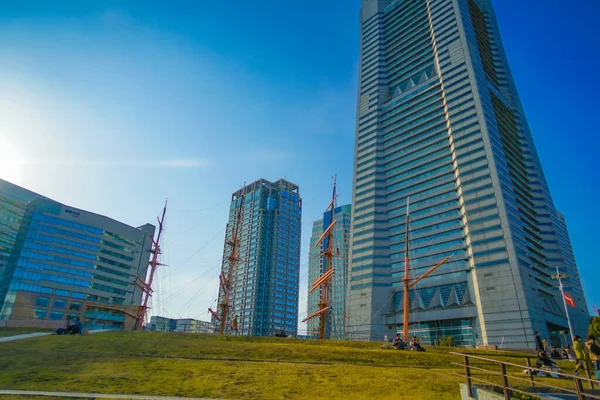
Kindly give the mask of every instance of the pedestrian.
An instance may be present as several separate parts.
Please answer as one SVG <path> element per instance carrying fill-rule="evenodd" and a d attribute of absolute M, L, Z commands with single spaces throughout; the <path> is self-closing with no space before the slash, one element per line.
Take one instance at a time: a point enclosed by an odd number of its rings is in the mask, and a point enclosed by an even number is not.
<path fill-rule="evenodd" d="M 237 334 L 238 332 L 238 319 L 239 315 L 234 315 L 236 316 L 232 319 L 231 326 L 231 331 L 233 335 Z"/>
<path fill-rule="evenodd" d="M 588 335 L 588 341 L 585 342 L 585 347 L 587 348 L 589 356 L 591 360 L 594 364 L 596 370 L 596 374 L 598 377 L 600 370 L 600 343 L 596 339 L 595 335 Z"/>
<path fill-rule="evenodd" d="M 550 353 L 550 346 L 546 338 L 545 337 L 542 341 L 542 350 L 548 354 Z"/>
<path fill-rule="evenodd" d="M 544 350 L 543 344 L 540 336 L 538 331 L 536 331 L 534 335 L 535 335 L 536 350 L 539 352 L 540 351 Z"/>
<path fill-rule="evenodd" d="M 586 348 L 581 341 L 581 337 L 577 335 L 573 338 L 574 347 L 573 345 L 576 357 L 576 367 L 575 365 L 574 375 L 579 375 L 579 370 L 583 368 L 583 369 L 590 368 L 588 363 L 590 360 L 589 355 Z"/>

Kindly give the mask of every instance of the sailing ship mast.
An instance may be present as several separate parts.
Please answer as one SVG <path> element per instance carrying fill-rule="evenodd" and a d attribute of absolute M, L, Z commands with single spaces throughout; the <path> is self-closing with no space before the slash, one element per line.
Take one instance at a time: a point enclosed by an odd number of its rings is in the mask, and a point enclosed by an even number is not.
<path fill-rule="evenodd" d="M 219 305 L 220 313 L 209 308 L 208 310 L 219 323 L 219 334 L 224 334 L 228 315 L 230 310 L 230 296 L 232 285 L 234 268 L 235 268 L 240 259 L 238 253 L 240 241 L 239 236 L 239 231 L 241 220 L 241 216 L 244 203 L 244 197 L 243 193 L 239 200 L 239 204 L 235 211 L 234 221 L 232 229 L 231 240 L 226 241 L 226 245 L 230 246 L 231 250 L 229 256 L 227 257 L 229 269 L 226 277 L 222 271 L 219 277 L 220 285 L 224 293 L 222 302 Z"/>
<path fill-rule="evenodd" d="M 407 197 L 406 215 L 405 230 L 406 230 L 405 237 L 405 255 L 404 260 L 405 268 L 403 281 L 404 287 L 404 293 L 403 304 L 404 308 L 403 323 L 403 332 L 404 340 L 407 341 L 409 333 L 409 295 L 410 279 L 409 256 L 409 198 Z"/>
<path fill-rule="evenodd" d="M 149 271 L 147 281 L 138 276 L 137 275 L 133 283 L 142 290 L 142 298 L 141 305 L 137 307 L 137 311 L 135 316 L 131 313 L 120 310 L 126 314 L 135 318 L 136 322 L 136 330 L 142 331 L 144 327 L 147 311 L 149 308 L 148 304 L 153 292 L 152 287 L 154 276 L 158 266 L 166 266 L 158 261 L 161 250 L 159 243 L 163 229 L 164 222 L 167 206 L 167 202 L 166 200 L 161 217 L 158 221 L 158 232 L 156 240 L 151 237 L 152 247 L 150 251 L 152 257 L 149 263 Z"/>
<path fill-rule="evenodd" d="M 405 263 L 405 268 L 403 281 L 404 287 L 404 291 L 403 304 L 404 308 L 403 313 L 403 334 L 405 342 L 409 340 L 409 319 L 410 313 L 409 290 L 413 288 L 418 283 L 448 261 L 452 256 L 445 257 L 442 261 L 431 268 L 420 277 L 412 281 L 410 274 L 410 270 L 409 266 L 410 262 L 409 255 L 409 224 L 410 220 L 409 215 L 409 197 L 407 197 L 406 222 L 405 245 L 405 255 L 404 259 Z"/>
<path fill-rule="evenodd" d="M 323 273 L 313 284 L 308 294 L 321 287 L 321 298 L 318 304 L 319 310 L 306 318 L 301 322 L 305 322 L 318 316 L 320 317 L 319 324 L 319 339 L 326 339 L 327 313 L 331 308 L 328 304 L 328 294 L 334 269 L 332 266 L 333 250 L 333 229 L 337 222 L 334 218 L 335 201 L 337 197 L 336 188 L 336 178 L 334 175 L 333 182 L 333 188 L 332 199 L 326 211 L 329 212 L 329 219 L 330 223 L 316 243 L 315 247 L 318 247 L 326 237 L 327 239 L 326 247 L 322 253 L 323 259 Z"/>

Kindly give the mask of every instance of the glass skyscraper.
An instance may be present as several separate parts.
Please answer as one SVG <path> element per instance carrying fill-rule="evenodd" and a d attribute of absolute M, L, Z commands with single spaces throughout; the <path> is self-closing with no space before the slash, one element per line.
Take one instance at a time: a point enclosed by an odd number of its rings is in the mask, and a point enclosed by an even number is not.
<path fill-rule="evenodd" d="M 334 218 L 337 222 L 333 230 L 333 250 L 332 267 L 335 271 L 332 277 L 328 297 L 331 308 L 327 316 L 326 337 L 332 339 L 346 339 L 345 329 L 346 313 L 346 300 L 348 280 L 348 257 L 351 216 L 351 204 L 334 208 Z M 323 252 L 328 246 L 327 237 L 316 247 L 316 243 L 331 223 L 329 212 L 325 212 L 321 218 L 313 222 L 312 234 L 310 241 L 308 269 L 308 282 L 309 288 L 325 272 Z M 321 298 L 322 287 L 308 294 L 307 305 L 307 315 L 311 315 L 318 310 L 318 304 Z M 314 318 L 307 321 L 307 330 L 310 337 L 318 337 L 319 318 Z"/>
<path fill-rule="evenodd" d="M 222 269 L 223 276 L 228 277 L 230 265 L 227 260 L 231 251 L 232 232 L 236 222 L 237 210 L 241 210 L 238 237 L 239 243 L 238 254 L 240 261 L 234 266 L 230 296 L 230 311 L 227 317 L 227 326 L 230 327 L 231 319 L 238 314 L 238 333 L 243 335 L 270 336 L 282 330 L 289 334 L 295 335 L 297 331 L 300 256 L 301 216 L 302 203 L 298 186 L 282 179 L 274 182 L 261 179 L 233 193 L 226 233 Z M 220 286 L 218 303 L 223 302 L 224 290 Z"/>
<path fill-rule="evenodd" d="M 88 329 L 133 329 L 135 320 L 129 315 L 136 313 L 141 301 L 141 290 L 133 282 L 136 276 L 145 279 L 155 226 L 149 224 L 136 228 L 97 214 L 64 205 L 0 179 L 0 318 L 5 324 L 55 327 L 64 326 L 66 320 L 77 316 Z"/>
<path fill-rule="evenodd" d="M 533 334 L 536 330 L 556 343 L 568 328 L 556 282 L 552 278 L 556 267 L 569 276 L 568 291 L 578 305 L 570 310 L 576 335 L 585 333 L 589 314 L 563 217 L 555 209 L 507 61 L 491 0 L 363 0 L 360 19 L 361 41 L 353 203 L 353 232 L 350 261 L 347 329 L 354 338 L 378 340 L 402 330 L 405 222 L 407 200 L 410 196 L 410 255 L 412 276 L 417 278 L 448 255 L 451 260 L 417 285 L 410 293 L 411 331 L 430 343 L 442 336 L 453 336 L 458 344 L 503 344 L 512 347 L 534 347 Z"/>

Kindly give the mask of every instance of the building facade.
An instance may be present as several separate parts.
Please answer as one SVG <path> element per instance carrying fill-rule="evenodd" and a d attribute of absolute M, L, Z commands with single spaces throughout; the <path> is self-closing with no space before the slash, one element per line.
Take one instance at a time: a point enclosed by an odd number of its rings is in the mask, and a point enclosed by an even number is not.
<path fill-rule="evenodd" d="M 163 332 L 172 332 L 176 330 L 177 324 L 177 319 L 175 319 L 159 316 L 151 316 L 149 323 L 146 327 L 146 330 L 150 331 Z"/>
<path fill-rule="evenodd" d="M 142 292 L 133 282 L 137 275 L 145 279 L 154 229 L 150 224 L 135 228 L 103 216 L 64 205 L 0 179 L 0 320 L 4 320 L 6 324 L 21 324 L 37 326 L 63 326 L 67 319 L 78 317 L 87 329 L 132 329 L 135 322 L 133 318 L 141 301 Z"/>
<path fill-rule="evenodd" d="M 151 316 L 149 324 L 146 329 L 150 331 L 163 332 L 197 333 L 214 333 L 214 324 L 211 322 L 203 321 L 192 319 L 174 319 L 158 316 Z"/>
<path fill-rule="evenodd" d="M 333 245 L 334 255 L 332 259 L 332 267 L 335 271 L 331 279 L 331 283 L 328 294 L 331 308 L 327 315 L 326 338 L 341 340 L 346 339 L 345 329 L 346 311 L 346 301 L 348 281 L 348 247 L 350 234 L 351 208 L 350 204 L 334 208 L 334 218 L 337 222 L 333 230 Z M 323 273 L 325 269 L 323 252 L 327 247 L 327 238 L 317 246 L 316 243 L 331 223 L 331 213 L 327 212 L 318 220 L 313 222 L 312 233 L 310 241 L 308 269 L 308 282 L 309 290 L 312 285 Z M 321 298 L 322 287 L 308 294 L 307 303 L 307 315 L 311 315 L 318 310 L 318 304 Z M 307 321 L 307 332 L 310 337 L 318 337 L 319 317 Z"/>
<path fill-rule="evenodd" d="M 233 193 L 226 233 L 222 270 L 223 276 L 228 276 L 230 266 L 227 260 L 232 249 L 227 243 L 231 241 L 233 229 L 236 223 L 236 216 L 239 209 L 240 227 L 238 236 L 240 261 L 233 266 L 232 277 L 232 288 L 230 296 L 230 312 L 227 318 L 228 330 L 232 318 L 238 314 L 238 333 L 243 335 L 272 336 L 278 331 L 283 330 L 288 334 L 297 334 L 299 283 L 301 225 L 301 209 L 302 205 L 298 186 L 285 180 L 273 182 L 261 179 Z M 224 290 L 220 286 L 218 303 L 223 302 Z"/>
<path fill-rule="evenodd" d="M 576 335 L 585 332 L 582 315 L 588 313 L 564 221 L 554 206 L 509 67 L 490 0 L 363 0 L 361 14 L 361 46 L 353 200 L 353 231 L 349 277 L 348 330 L 354 338 L 378 340 L 402 330 L 405 222 L 407 201 L 410 196 L 409 254 L 412 277 L 419 276 L 447 256 L 451 259 L 410 291 L 411 332 L 432 343 L 440 337 L 452 335 L 460 345 L 505 344 L 514 347 L 534 347 L 534 331 L 557 342 L 557 332 L 568 330 L 562 302 L 553 277 L 556 266 L 571 277 L 570 290 L 578 305 L 571 311 Z"/>

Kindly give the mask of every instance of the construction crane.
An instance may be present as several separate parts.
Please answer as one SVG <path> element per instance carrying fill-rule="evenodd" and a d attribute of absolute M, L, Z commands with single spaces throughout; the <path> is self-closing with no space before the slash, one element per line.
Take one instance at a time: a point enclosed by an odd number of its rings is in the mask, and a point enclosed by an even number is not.
<path fill-rule="evenodd" d="M 332 265 L 332 259 L 334 255 L 333 248 L 333 230 L 337 222 L 334 218 L 335 202 L 337 197 L 336 188 L 336 178 L 334 175 L 333 182 L 333 188 L 332 199 L 326 211 L 329 212 L 329 219 L 330 223 L 323 233 L 317 241 L 315 247 L 319 247 L 326 237 L 327 239 L 326 246 L 322 252 L 323 260 L 323 273 L 313 284 L 309 291 L 309 294 L 321 287 L 321 296 L 318 305 L 318 310 L 303 320 L 305 322 L 318 316 L 320 318 L 319 323 L 319 339 L 326 339 L 327 313 L 332 308 L 329 304 L 328 294 L 330 289 L 331 279 L 334 272 Z"/>

